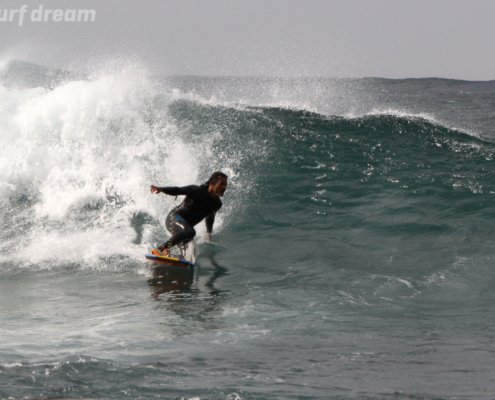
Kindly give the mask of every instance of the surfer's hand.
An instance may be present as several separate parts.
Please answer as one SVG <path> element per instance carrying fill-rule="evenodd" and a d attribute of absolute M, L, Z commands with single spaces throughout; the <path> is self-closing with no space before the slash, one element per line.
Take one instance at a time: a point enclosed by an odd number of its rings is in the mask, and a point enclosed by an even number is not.
<path fill-rule="evenodd" d="M 153 185 L 151 185 L 150 188 L 150 192 L 153 193 L 157 193 L 157 194 L 161 192 L 160 188 Z"/>
<path fill-rule="evenodd" d="M 211 242 L 212 240 L 212 233 L 206 232 L 204 235 L 204 240 L 208 242 Z"/>

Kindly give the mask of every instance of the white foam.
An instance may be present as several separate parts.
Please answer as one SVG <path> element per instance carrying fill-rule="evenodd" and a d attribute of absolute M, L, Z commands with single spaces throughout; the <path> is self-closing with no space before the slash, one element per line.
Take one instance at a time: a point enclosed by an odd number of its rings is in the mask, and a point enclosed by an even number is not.
<path fill-rule="evenodd" d="M 24 249 L 22 259 L 32 264 L 41 264 L 45 261 L 56 259 L 61 262 L 77 259 L 94 266 L 98 259 L 117 254 L 131 258 L 140 257 L 145 250 L 144 241 L 152 240 L 160 226 L 143 228 L 143 244 L 135 244 L 136 232 L 131 225 L 132 218 L 141 212 L 158 219 L 153 224 L 163 223 L 164 216 L 173 205 L 174 199 L 168 196 L 150 194 L 149 185 L 184 185 L 201 182 L 209 176 L 213 143 L 218 138 L 214 135 L 191 139 L 168 120 L 167 103 L 175 98 L 173 93 L 169 96 L 148 76 L 147 71 L 131 65 L 94 72 L 90 80 L 68 82 L 49 91 L 42 88 L 19 90 L 0 87 L 0 189 L 0 202 L 5 208 L 18 207 L 14 200 L 24 196 L 33 204 L 25 214 L 30 227 L 22 231 L 14 226 L 9 228 Z M 220 217 L 215 226 L 217 231 L 223 225 Z M 158 107 L 153 103 L 159 95 L 161 103 Z"/>

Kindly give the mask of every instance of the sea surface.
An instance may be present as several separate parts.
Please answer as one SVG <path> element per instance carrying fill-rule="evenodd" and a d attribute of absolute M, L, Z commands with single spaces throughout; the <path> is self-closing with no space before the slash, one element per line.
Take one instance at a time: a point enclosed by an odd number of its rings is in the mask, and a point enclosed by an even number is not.
<path fill-rule="evenodd" d="M 81 75 L 13 60 L 0 68 L 0 399 L 69 399 L 310 400 L 495 399 L 495 81 L 478 82 L 437 79 L 234 78 L 230 77 L 155 76 L 135 63 L 113 62 Z M 157 268 L 143 257 L 151 245 L 165 241 L 164 217 L 181 198 L 150 194 L 149 186 L 201 184 L 217 169 L 229 175 L 229 186 L 215 224 L 212 243 L 204 242 L 204 224 L 197 225 L 198 255 L 194 269 Z"/>

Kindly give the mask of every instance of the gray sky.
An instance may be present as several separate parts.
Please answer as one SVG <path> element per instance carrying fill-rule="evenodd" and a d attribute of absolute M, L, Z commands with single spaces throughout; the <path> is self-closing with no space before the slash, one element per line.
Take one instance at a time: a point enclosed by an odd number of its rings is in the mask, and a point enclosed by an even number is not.
<path fill-rule="evenodd" d="M 392 78 L 421 77 L 437 77 L 476 80 L 495 80 L 495 0 L 341 0 L 37 0 L 0 0 L 0 64 L 11 59 L 30 61 L 49 66 L 64 68 L 78 66 L 86 69 L 113 59 L 137 61 L 153 71 L 168 74 L 362 77 L 373 76 Z M 31 21 L 32 12 L 41 5 L 46 10 L 95 9 L 95 22 L 53 21 L 53 13 L 48 14 L 48 21 Z M 27 5 L 22 26 L 19 26 L 19 13 L 14 13 L 12 21 L 1 21 L 4 10 L 20 9 L 22 5 Z"/>

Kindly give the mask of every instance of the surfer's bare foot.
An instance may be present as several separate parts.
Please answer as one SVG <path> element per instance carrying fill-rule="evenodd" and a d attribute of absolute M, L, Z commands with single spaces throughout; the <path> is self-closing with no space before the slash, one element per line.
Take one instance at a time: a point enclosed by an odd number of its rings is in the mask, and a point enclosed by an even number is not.
<path fill-rule="evenodd" d="M 161 251 L 164 255 L 168 255 L 169 253 L 168 249 L 166 249 L 164 245 L 160 246 L 159 245 L 158 250 Z"/>

